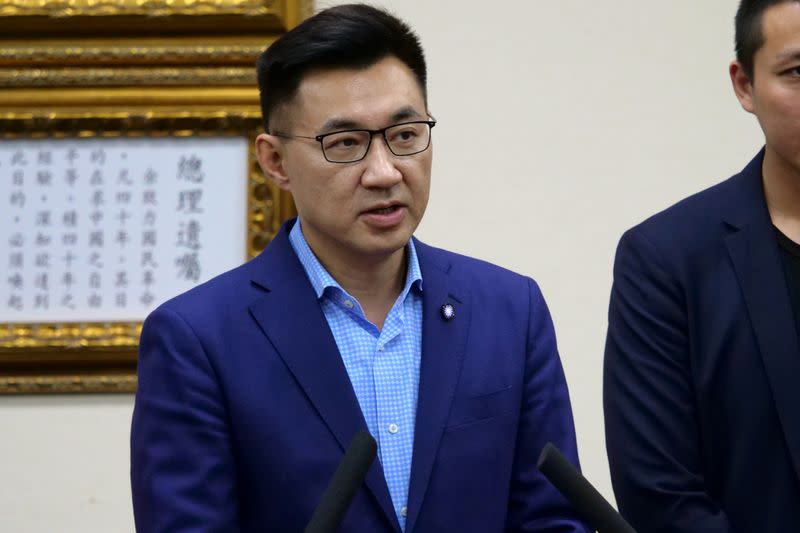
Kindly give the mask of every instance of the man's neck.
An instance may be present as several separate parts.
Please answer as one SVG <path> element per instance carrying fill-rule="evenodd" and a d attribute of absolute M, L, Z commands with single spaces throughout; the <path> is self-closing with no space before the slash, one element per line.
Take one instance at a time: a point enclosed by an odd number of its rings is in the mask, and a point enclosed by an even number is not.
<path fill-rule="evenodd" d="M 763 182 L 767 204 L 772 222 L 784 234 L 795 242 L 800 242 L 800 174 L 797 170 L 768 147 L 766 151 L 764 161 L 762 166 Z"/>
<path fill-rule="evenodd" d="M 381 329 L 386 317 L 404 286 L 407 273 L 407 257 L 406 246 L 387 256 L 360 256 L 356 257 L 351 254 L 344 256 L 332 252 L 306 236 L 306 240 L 322 265 L 335 280 L 350 294 L 358 300 L 368 320 Z"/>

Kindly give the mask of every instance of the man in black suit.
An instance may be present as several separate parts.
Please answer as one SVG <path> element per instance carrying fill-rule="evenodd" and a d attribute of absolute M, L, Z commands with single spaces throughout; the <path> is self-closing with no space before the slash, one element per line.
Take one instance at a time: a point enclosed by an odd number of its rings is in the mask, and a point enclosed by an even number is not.
<path fill-rule="evenodd" d="M 639 532 L 777 532 L 800 531 L 800 314 L 800 0 L 741 0 L 736 19 L 737 58 L 729 67 L 734 90 L 743 108 L 757 117 L 766 137 L 765 147 L 739 174 L 672 207 L 627 231 L 620 241 L 615 264 L 604 372 L 604 401 L 607 447 L 614 491 L 621 511 Z"/>

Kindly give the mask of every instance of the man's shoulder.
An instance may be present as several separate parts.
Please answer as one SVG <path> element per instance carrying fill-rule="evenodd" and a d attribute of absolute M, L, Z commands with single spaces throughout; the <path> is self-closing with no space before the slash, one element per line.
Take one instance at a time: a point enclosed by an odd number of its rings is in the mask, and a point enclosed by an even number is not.
<path fill-rule="evenodd" d="M 422 255 L 429 261 L 433 261 L 438 267 L 447 270 L 452 269 L 454 274 L 471 277 L 476 276 L 497 279 L 522 280 L 527 278 L 511 270 L 485 260 L 426 244 L 419 241 L 415 241 L 416 248 L 422 251 Z"/>
<path fill-rule="evenodd" d="M 533 312 L 538 316 L 547 316 L 549 313 L 545 299 L 539 286 L 533 278 L 488 261 L 448 250 L 419 243 L 418 247 L 427 264 L 423 269 L 423 292 L 431 279 L 424 274 L 426 269 L 438 268 L 447 274 L 443 277 L 435 276 L 435 280 L 442 281 L 456 298 L 467 296 L 471 306 L 473 317 L 480 317 L 473 323 L 478 330 L 490 333 L 496 324 L 504 324 L 508 331 L 527 332 L 529 318 Z"/>
<path fill-rule="evenodd" d="M 740 179 L 738 174 L 723 181 L 691 195 L 681 200 L 646 219 L 636 226 L 650 232 L 663 231 L 673 231 L 685 228 L 702 229 L 703 226 L 712 225 L 719 222 L 728 199 Z"/>
<path fill-rule="evenodd" d="M 465 288 L 475 297 L 481 299 L 487 306 L 491 301 L 503 305 L 516 301 L 521 305 L 526 304 L 533 295 L 534 299 L 543 300 L 538 284 L 530 277 L 516 272 L 485 260 L 421 243 L 417 241 L 416 245 L 428 268 L 438 268 L 447 273 L 450 282 Z M 423 273 L 423 288 L 426 279 Z"/>
<path fill-rule="evenodd" d="M 726 218 L 740 201 L 747 180 L 752 178 L 740 173 L 710 187 L 687 197 L 648 218 L 626 231 L 622 238 L 623 241 L 639 237 L 657 248 L 691 253 L 695 249 L 702 250 L 724 235 Z"/>
<path fill-rule="evenodd" d="M 169 299 L 160 305 L 157 310 L 164 311 L 170 311 L 179 315 L 185 320 L 192 322 L 203 322 L 213 317 L 232 316 L 246 308 L 254 297 L 262 292 L 252 287 L 252 276 L 255 260 L 251 260 L 239 266 L 215 276 L 208 280 L 188 290 Z"/>

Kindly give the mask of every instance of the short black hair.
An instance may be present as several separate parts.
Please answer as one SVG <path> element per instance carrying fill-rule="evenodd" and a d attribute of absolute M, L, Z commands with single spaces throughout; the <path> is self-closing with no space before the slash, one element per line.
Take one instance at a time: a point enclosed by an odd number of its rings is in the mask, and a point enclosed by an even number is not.
<path fill-rule="evenodd" d="M 800 2 L 800 0 L 741 0 L 735 18 L 735 47 L 737 60 L 742 66 L 749 78 L 753 79 L 754 69 L 754 57 L 756 53 L 764 44 L 764 40 L 762 20 L 764 12 L 772 6 L 791 1 Z"/>
<path fill-rule="evenodd" d="M 270 123 L 276 110 L 293 99 L 304 75 L 312 70 L 330 68 L 366 68 L 389 56 L 394 56 L 404 63 L 414 74 L 427 102 L 427 75 L 424 54 L 418 37 L 407 24 L 385 10 L 362 4 L 347 4 L 326 9 L 309 18 L 271 44 L 259 57 L 257 63 L 257 76 L 260 93 L 260 101 L 265 130 L 270 132 Z"/>

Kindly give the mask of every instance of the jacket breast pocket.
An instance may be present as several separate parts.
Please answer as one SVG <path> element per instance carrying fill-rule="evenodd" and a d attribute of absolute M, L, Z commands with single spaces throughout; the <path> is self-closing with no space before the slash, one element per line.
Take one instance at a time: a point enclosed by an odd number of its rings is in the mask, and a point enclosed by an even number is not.
<path fill-rule="evenodd" d="M 516 388 L 509 385 L 501 389 L 486 393 L 481 393 L 477 395 L 463 396 L 456 395 L 453 402 L 446 430 L 506 414 L 514 413 L 519 407 L 519 399 Z"/>

